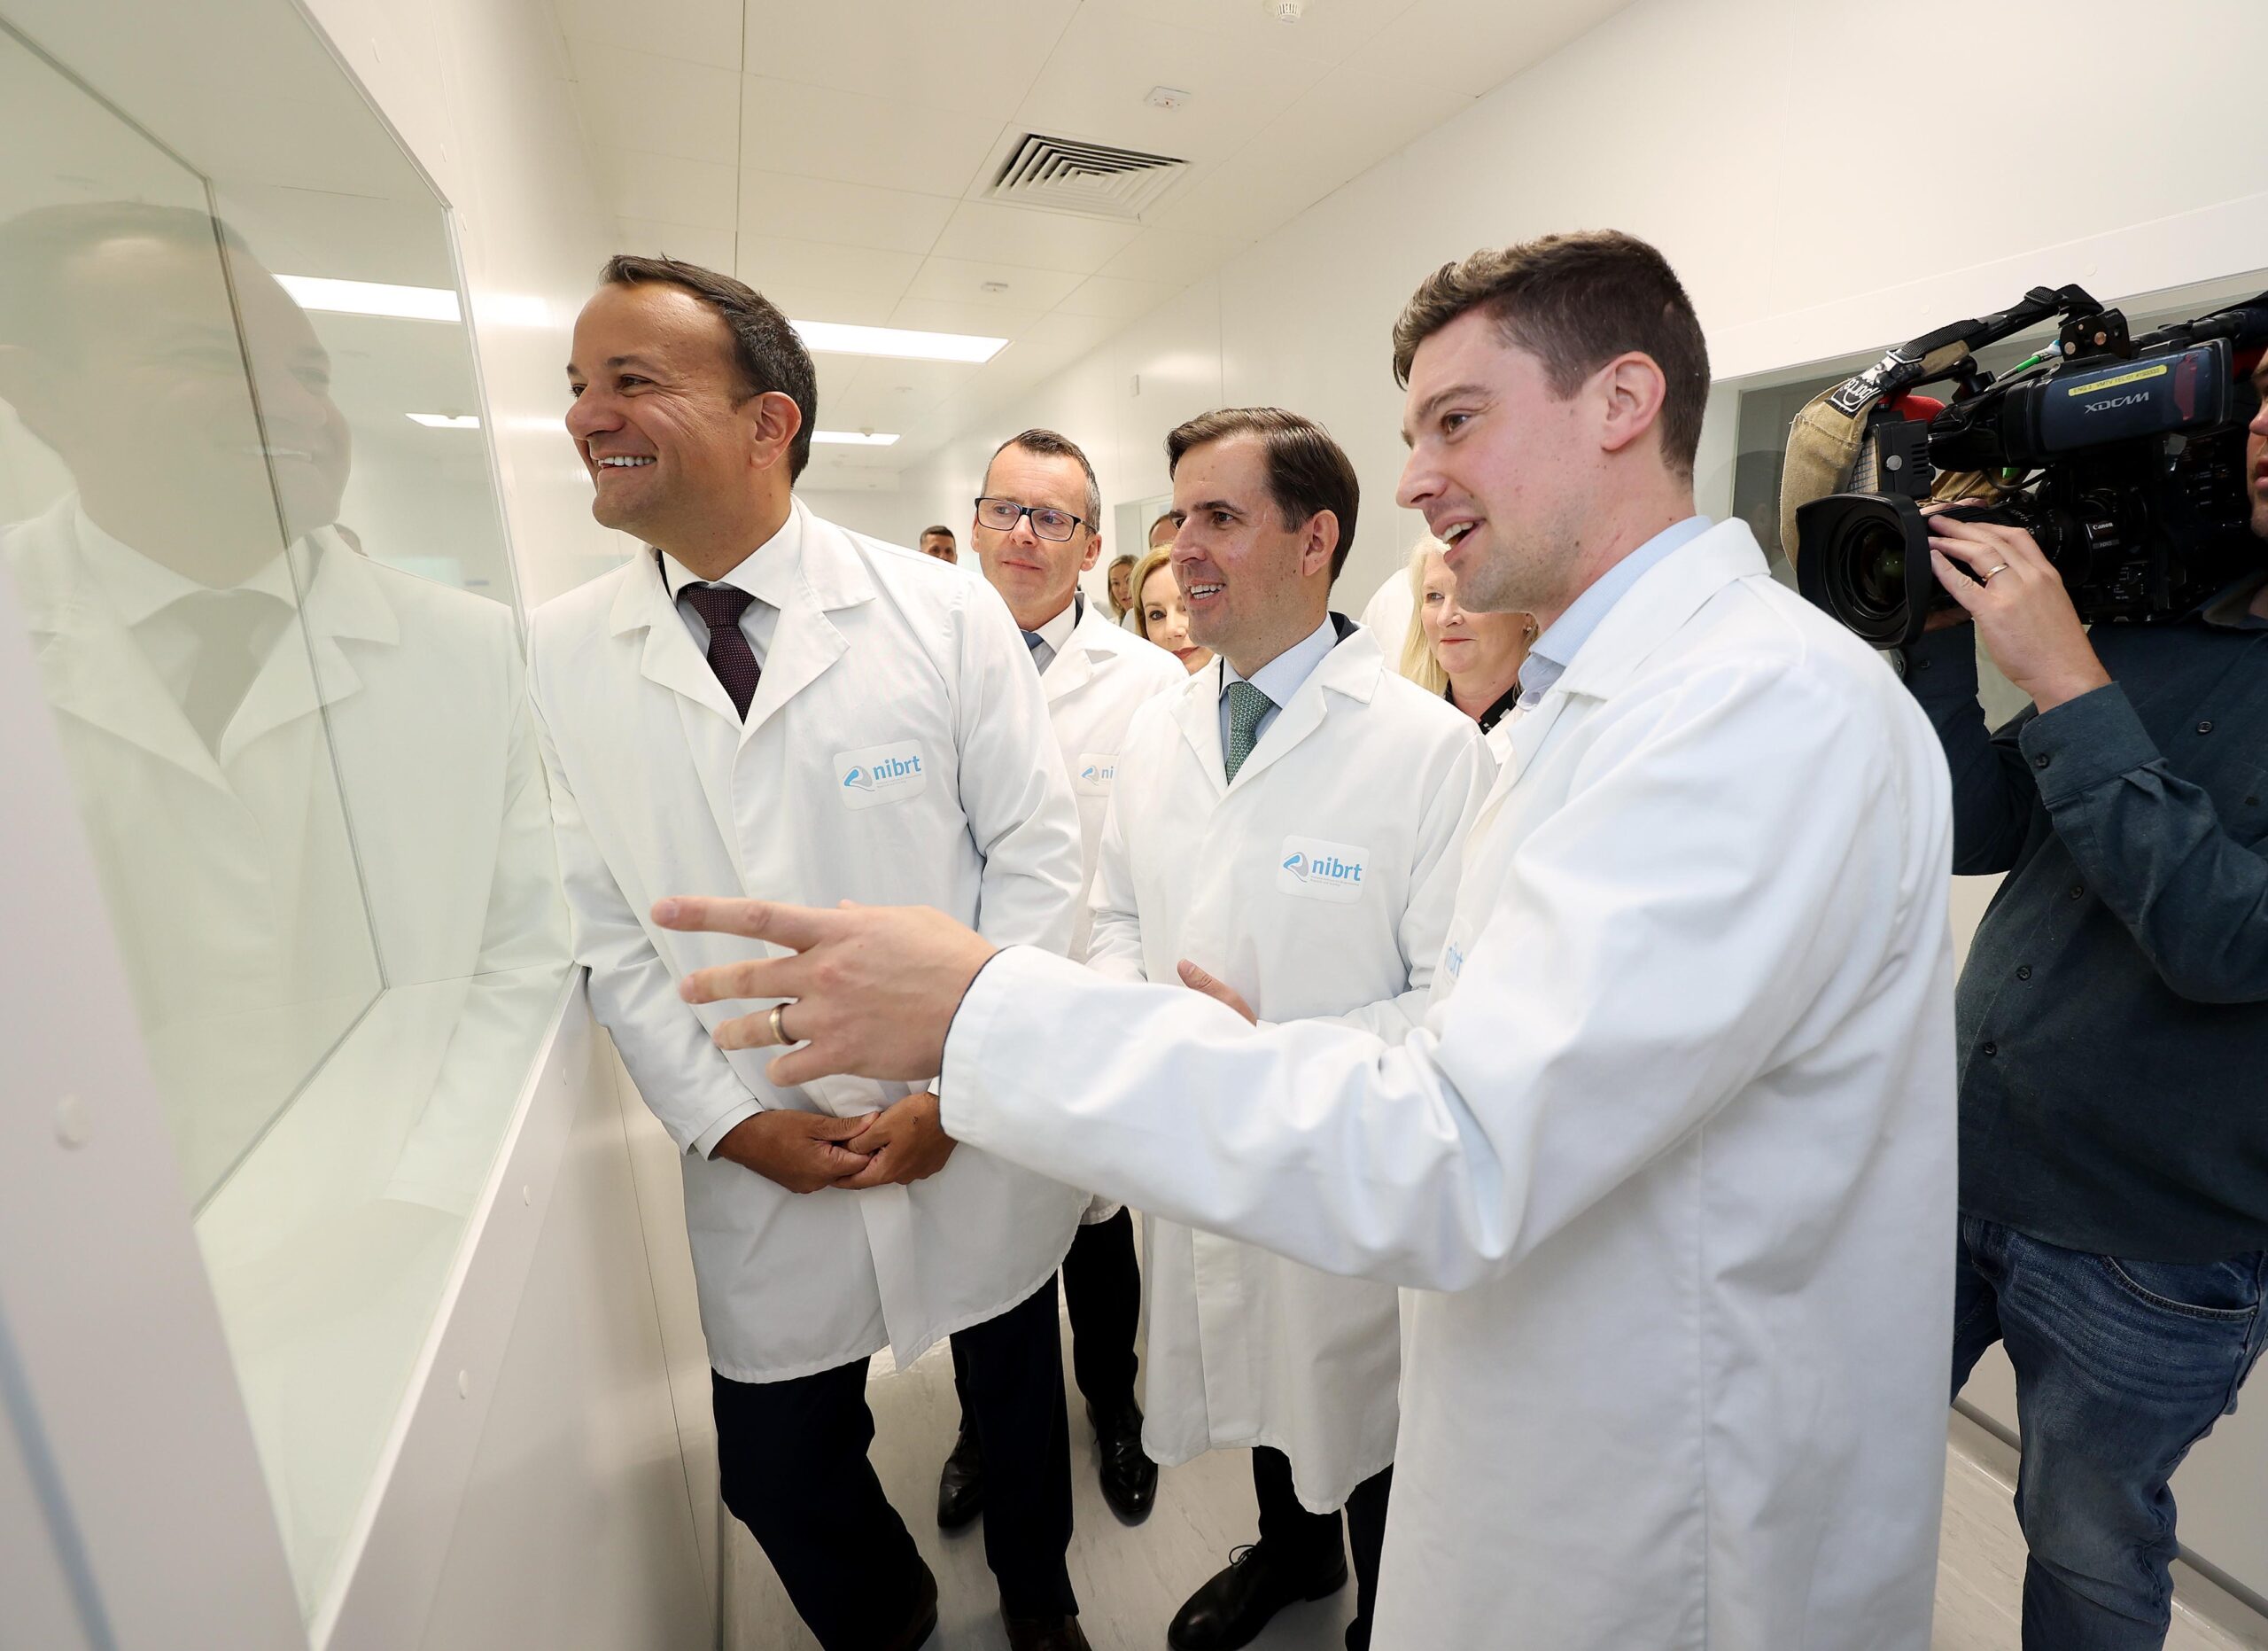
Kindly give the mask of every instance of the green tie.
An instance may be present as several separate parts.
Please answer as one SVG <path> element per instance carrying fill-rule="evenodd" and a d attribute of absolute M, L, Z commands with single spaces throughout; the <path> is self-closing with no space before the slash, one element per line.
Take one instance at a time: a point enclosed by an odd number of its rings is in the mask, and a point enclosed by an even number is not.
<path fill-rule="evenodd" d="M 1273 701 L 1262 691 L 1246 681 L 1231 681 L 1227 689 L 1229 710 L 1229 744 L 1223 759 L 1227 780 L 1232 782 L 1256 744 L 1258 726 L 1265 713 L 1275 708 Z"/>

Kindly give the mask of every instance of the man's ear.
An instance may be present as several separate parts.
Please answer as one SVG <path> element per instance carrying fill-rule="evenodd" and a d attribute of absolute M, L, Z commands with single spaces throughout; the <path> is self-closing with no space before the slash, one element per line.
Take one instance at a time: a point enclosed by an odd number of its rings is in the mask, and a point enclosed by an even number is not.
<path fill-rule="evenodd" d="M 1090 571 L 1096 566 L 1104 547 L 1103 536 L 1099 533 L 1092 533 L 1085 555 L 1080 565 L 1080 572 Z"/>
<path fill-rule="evenodd" d="M 750 423 L 752 463 L 761 470 L 784 464 L 803 424 L 802 411 L 792 397 L 781 392 L 765 392 L 746 404 Z"/>
<path fill-rule="evenodd" d="M 1602 448 L 1608 452 L 1619 452 L 1658 426 L 1666 392 L 1666 379 L 1658 364 L 1647 354 L 1633 351 L 1614 358 L 1592 375 L 1591 386 L 1600 399 Z"/>
<path fill-rule="evenodd" d="M 1311 576 L 1319 572 L 1328 572 L 1339 543 L 1340 529 L 1335 512 L 1327 510 L 1317 512 L 1306 525 L 1299 564 L 1301 576 Z"/>

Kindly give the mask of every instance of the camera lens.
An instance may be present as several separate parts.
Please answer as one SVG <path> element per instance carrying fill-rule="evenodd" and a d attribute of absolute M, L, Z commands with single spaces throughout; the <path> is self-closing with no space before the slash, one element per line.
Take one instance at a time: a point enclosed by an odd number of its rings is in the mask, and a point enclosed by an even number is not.
<path fill-rule="evenodd" d="M 1850 558 L 1852 594 L 1861 609 L 1871 617 L 1890 619 L 1898 617 L 1907 599 L 1907 545 L 1896 524 L 1872 518 L 1859 525 L 1845 554 Z"/>

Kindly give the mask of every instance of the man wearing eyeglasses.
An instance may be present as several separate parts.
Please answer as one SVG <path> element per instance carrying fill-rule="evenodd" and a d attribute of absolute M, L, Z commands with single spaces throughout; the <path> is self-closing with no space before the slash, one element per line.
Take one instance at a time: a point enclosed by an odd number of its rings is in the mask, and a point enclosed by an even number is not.
<path fill-rule="evenodd" d="M 984 576 L 1007 604 L 1039 674 L 1052 728 L 1077 798 L 1084 857 L 1083 886 L 1091 882 L 1122 741 L 1138 705 L 1184 677 L 1173 656 L 1115 626 L 1105 606 L 1090 604 L 1079 588 L 1080 573 L 1095 566 L 1102 549 L 1099 489 L 1091 463 L 1079 446 L 1052 430 L 1031 429 L 1004 441 L 989 463 L 970 533 Z M 1090 1205 L 1062 1267 L 1064 1291 L 1074 1334 L 1074 1372 L 1097 1437 L 1099 1481 L 1106 1500 L 1122 1521 L 1139 1523 L 1153 1507 L 1158 1468 L 1141 1448 L 1143 1418 L 1134 1396 L 1141 1284 L 1130 1213 L 1122 1205 L 1098 1199 Z M 960 1344 L 955 1342 L 956 1386 L 965 1393 L 959 1437 L 941 1475 L 937 1520 L 949 1530 L 975 1519 L 984 1507 L 984 1465 L 967 1406 Z M 1082 899 L 1068 955 L 1083 961 L 1092 919 Z"/>

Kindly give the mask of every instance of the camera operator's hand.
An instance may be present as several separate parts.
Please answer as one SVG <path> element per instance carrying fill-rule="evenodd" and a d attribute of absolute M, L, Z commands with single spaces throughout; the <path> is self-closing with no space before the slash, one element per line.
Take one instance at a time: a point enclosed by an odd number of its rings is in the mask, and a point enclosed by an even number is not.
<path fill-rule="evenodd" d="M 1931 564 L 1940 584 L 1976 622 L 1987 651 L 2006 676 L 2044 713 L 2112 681 L 2093 649 L 2061 578 L 2031 535 L 2020 529 L 1932 514 L 1930 518 Z"/>

